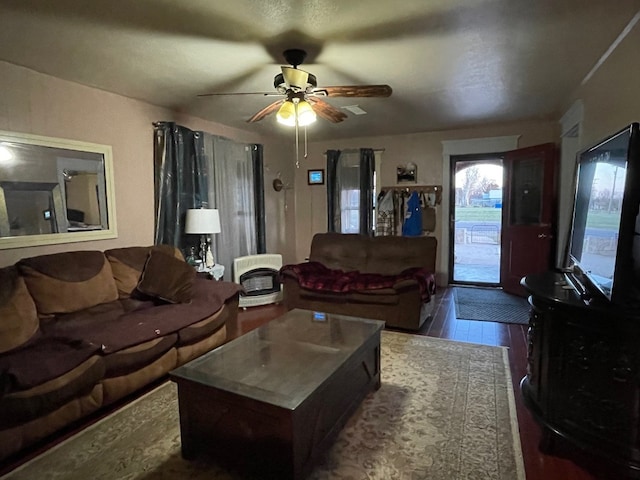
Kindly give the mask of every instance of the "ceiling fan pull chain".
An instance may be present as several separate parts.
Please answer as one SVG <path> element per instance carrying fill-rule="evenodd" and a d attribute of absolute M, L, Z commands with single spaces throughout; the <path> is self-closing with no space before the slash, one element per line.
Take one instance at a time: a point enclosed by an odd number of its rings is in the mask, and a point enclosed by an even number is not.
<path fill-rule="evenodd" d="M 297 104 L 296 106 L 296 111 L 295 132 L 295 141 L 296 161 L 296 168 L 299 168 L 299 129 L 297 119 Z"/>
<path fill-rule="evenodd" d="M 305 124 L 304 129 L 304 157 L 305 161 L 308 157 L 307 142 L 307 127 Z"/>

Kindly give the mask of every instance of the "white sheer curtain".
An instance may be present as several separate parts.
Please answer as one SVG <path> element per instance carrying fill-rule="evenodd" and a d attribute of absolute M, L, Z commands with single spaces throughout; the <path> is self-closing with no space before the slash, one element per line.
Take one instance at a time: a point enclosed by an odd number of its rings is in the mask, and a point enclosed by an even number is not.
<path fill-rule="evenodd" d="M 208 170 L 211 174 L 207 180 L 208 188 L 209 208 L 218 208 L 221 222 L 221 233 L 212 236 L 215 262 L 226 266 L 229 272 L 234 258 L 257 253 L 256 210 L 254 191 L 255 191 L 255 179 L 250 145 L 238 143 L 226 138 L 205 134 L 204 139 L 204 149 L 207 160 Z"/>
<path fill-rule="evenodd" d="M 339 192 L 340 224 L 339 233 L 359 233 L 360 229 L 360 223 L 359 219 L 360 211 L 360 152 L 342 152 L 339 162 L 339 166 L 336 173 L 336 179 Z"/>

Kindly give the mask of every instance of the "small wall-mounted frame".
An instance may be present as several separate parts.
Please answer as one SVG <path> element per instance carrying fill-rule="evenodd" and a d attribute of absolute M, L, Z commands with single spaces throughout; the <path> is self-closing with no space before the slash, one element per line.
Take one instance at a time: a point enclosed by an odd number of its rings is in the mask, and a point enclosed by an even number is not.
<path fill-rule="evenodd" d="M 325 181 L 324 169 L 318 169 L 314 170 L 308 170 L 308 185 L 324 185 Z"/>
<path fill-rule="evenodd" d="M 397 166 L 397 183 L 417 183 L 417 167 L 413 162 L 409 162 L 405 165 L 401 165 Z"/>

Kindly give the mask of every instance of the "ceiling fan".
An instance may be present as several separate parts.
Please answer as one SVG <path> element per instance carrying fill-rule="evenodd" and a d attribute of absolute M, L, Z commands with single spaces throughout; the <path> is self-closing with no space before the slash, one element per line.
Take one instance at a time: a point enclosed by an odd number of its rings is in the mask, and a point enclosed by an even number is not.
<path fill-rule="evenodd" d="M 298 68 L 303 62 L 307 54 L 303 49 L 288 49 L 283 52 L 284 59 L 292 66 L 281 66 L 282 72 L 274 77 L 274 87 L 276 91 L 268 93 L 260 92 L 216 93 L 202 94 L 197 96 L 236 95 L 250 95 L 281 96 L 282 98 L 268 105 L 254 114 L 247 122 L 251 123 L 259 121 L 272 113 L 277 112 L 278 122 L 290 125 L 305 125 L 315 120 L 315 114 L 333 123 L 341 122 L 348 117 L 344 112 L 324 101 L 321 97 L 389 97 L 393 91 L 389 85 L 363 85 L 318 87 L 315 75 Z"/>

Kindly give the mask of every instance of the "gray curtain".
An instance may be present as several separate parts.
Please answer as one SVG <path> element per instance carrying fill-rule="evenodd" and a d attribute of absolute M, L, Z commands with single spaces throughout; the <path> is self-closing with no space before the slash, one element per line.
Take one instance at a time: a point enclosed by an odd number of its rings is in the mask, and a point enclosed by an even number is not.
<path fill-rule="evenodd" d="M 375 157 L 373 149 L 369 148 L 360 148 L 360 163 L 359 174 L 360 186 L 360 233 L 370 236 L 374 236 L 373 223 L 374 185 Z"/>
<path fill-rule="evenodd" d="M 203 206 L 219 209 L 221 233 L 211 235 L 211 241 L 215 261 L 226 266 L 230 273 L 234 257 L 265 252 L 264 194 L 262 164 L 262 145 L 240 144 L 229 139 L 202 132 L 195 132 L 171 122 L 156 122 L 154 126 L 155 197 L 156 209 L 155 243 L 174 245 L 181 249 L 186 256 L 191 246 L 197 247 L 199 243 L 198 235 L 184 235 L 186 210 Z"/>
<path fill-rule="evenodd" d="M 340 232 L 340 207 L 339 190 L 337 180 L 338 163 L 341 152 L 340 150 L 329 150 L 326 152 L 327 162 L 327 199 L 328 221 L 328 232 Z"/>
<path fill-rule="evenodd" d="M 264 185 L 263 154 L 263 145 L 256 144 L 252 146 L 251 152 L 252 154 L 252 161 L 254 169 L 254 195 L 256 218 L 255 216 L 257 236 L 257 253 L 266 253 L 266 237 L 265 214 Z"/>
<path fill-rule="evenodd" d="M 176 246 L 186 253 L 189 246 L 198 245 L 198 240 L 184 234 L 186 210 L 193 208 L 198 208 L 208 201 L 207 183 L 208 179 L 208 171 L 204 156 L 202 134 L 171 122 L 156 122 L 154 126 L 154 159 L 155 201 L 155 244 L 164 244 Z"/>

